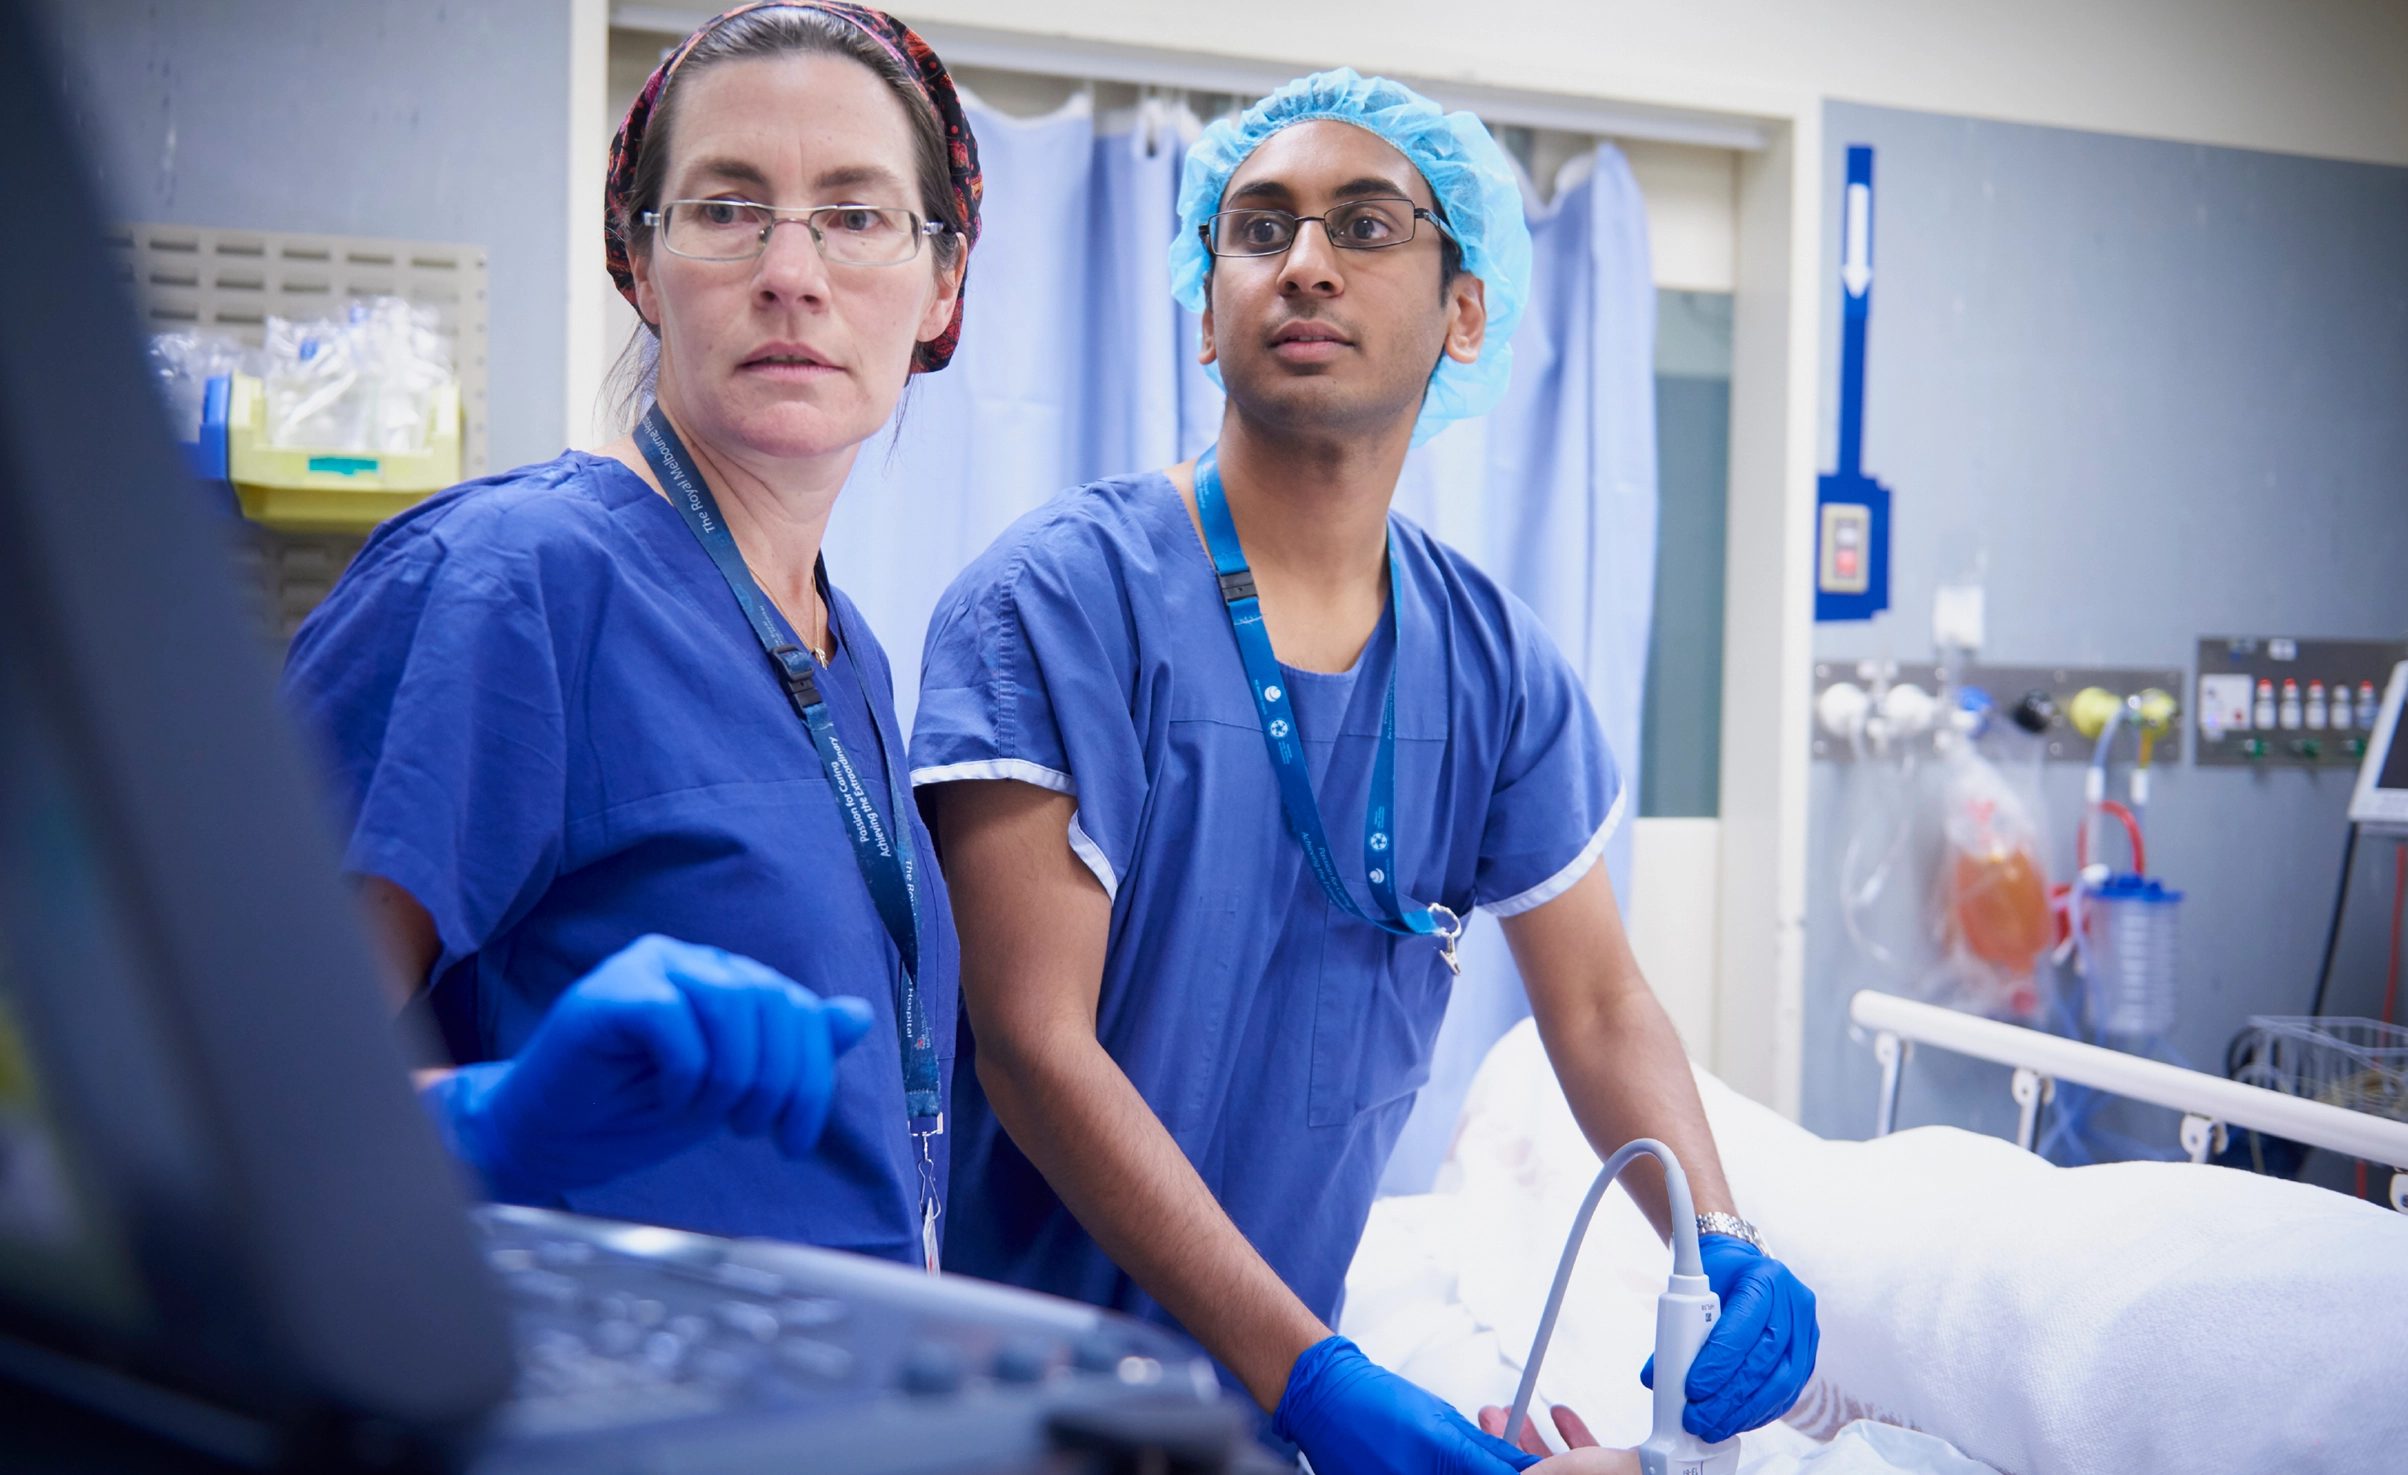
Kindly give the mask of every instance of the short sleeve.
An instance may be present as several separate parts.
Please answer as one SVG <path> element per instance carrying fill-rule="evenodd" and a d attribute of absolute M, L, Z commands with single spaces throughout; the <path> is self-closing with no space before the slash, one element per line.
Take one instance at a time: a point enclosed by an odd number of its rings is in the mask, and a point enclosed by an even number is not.
<path fill-rule="evenodd" d="M 287 698 L 322 742 L 350 822 L 343 863 L 348 873 L 383 877 L 406 890 L 431 914 L 443 949 L 431 975 L 438 977 L 522 916 L 552 883 L 563 853 L 567 742 L 557 650 L 532 579 L 510 578 L 506 561 L 472 558 L 421 544 L 419 550 L 354 568 L 297 635 L 284 675 Z"/>
<path fill-rule="evenodd" d="M 1564 893 L 1595 865 L 1625 812 L 1625 792 L 1618 767 L 1578 676 L 1532 612 L 1509 600 L 1511 690 L 1504 706 L 1509 716 L 1496 782 L 1486 815 L 1476 885 L 1480 905 L 1500 918 L 1524 913 Z"/>
<path fill-rule="evenodd" d="M 1134 857 L 1147 786 L 1146 758 L 1134 707 L 1136 648 L 1121 562 L 1075 524 L 1064 535 L 1027 545 L 1008 537 L 964 572 L 940 602 L 927 636 L 910 748 L 914 788 L 959 781 L 1015 780 L 1073 796 L 1078 803 L 1066 841 L 1113 897 Z"/>

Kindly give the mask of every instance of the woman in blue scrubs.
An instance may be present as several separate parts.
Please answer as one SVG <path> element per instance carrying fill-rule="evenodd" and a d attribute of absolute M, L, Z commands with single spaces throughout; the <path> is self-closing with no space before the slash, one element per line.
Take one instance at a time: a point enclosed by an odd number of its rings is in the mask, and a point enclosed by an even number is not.
<path fill-rule="evenodd" d="M 945 1159 L 940 1124 L 956 1007 L 957 950 L 931 845 L 910 801 L 885 652 L 819 562 L 822 534 L 860 445 L 889 419 L 910 373 L 941 369 L 953 351 L 980 190 L 974 143 L 941 62 L 899 21 L 857 5 L 772 3 L 732 11 L 698 30 L 647 82 L 615 142 L 609 188 L 609 265 L 638 314 L 653 403 L 629 438 L 454 488 L 384 525 L 294 641 L 286 684 L 326 736 L 353 816 L 345 865 L 357 875 L 458 1061 L 480 1063 L 428 1091 L 440 1122 L 500 1194 L 708 1232 L 783 1237 L 915 1262 L 932 1259 Z M 781 1127 L 751 1080 L 792 1074 L 803 1050 L 776 1012 L 725 1006 L 765 991 L 787 1001 L 846 998 L 868 1036 L 836 1062 L 824 1134 Z M 497 1091 L 471 1071 L 533 1070 L 541 1053 L 544 1083 Z M 860 1031 L 836 1020 L 822 1060 Z"/>

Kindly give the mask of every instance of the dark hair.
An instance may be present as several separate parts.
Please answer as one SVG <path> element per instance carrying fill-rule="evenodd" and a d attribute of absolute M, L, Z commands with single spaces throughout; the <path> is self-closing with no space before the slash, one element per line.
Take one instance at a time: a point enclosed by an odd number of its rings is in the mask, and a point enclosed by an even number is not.
<path fill-rule="evenodd" d="M 1464 271 L 1462 251 L 1449 228 L 1439 231 L 1441 248 L 1440 297 L 1442 305 L 1450 299 L 1453 281 Z M 1447 221 L 1443 204 L 1434 204 L 1433 212 L 1442 224 Z"/>
<path fill-rule="evenodd" d="M 894 53 L 863 29 L 839 16 L 803 6 L 769 6 L 730 17 L 711 28 L 675 68 L 656 102 L 636 160 L 633 186 L 617 226 L 631 256 L 649 256 L 654 231 L 642 216 L 657 209 L 664 192 L 677 129 L 677 101 L 690 79 L 728 61 L 828 54 L 849 59 L 870 70 L 901 103 L 910 126 L 921 214 L 949 228 L 929 242 L 938 270 L 951 270 L 967 247 L 969 226 L 952 187 L 948 145 L 944 125 L 917 81 Z M 621 427 L 630 426 L 652 395 L 658 355 L 658 326 L 640 320 L 610 372 L 608 392 Z"/>

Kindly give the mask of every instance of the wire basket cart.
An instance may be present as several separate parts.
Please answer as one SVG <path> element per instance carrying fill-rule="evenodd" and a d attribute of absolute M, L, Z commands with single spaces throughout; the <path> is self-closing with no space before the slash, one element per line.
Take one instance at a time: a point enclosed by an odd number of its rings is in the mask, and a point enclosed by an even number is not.
<path fill-rule="evenodd" d="M 2358 1017 L 2252 1016 L 2248 1030 L 2237 1046 L 2234 1080 L 2397 1121 L 2408 1122 L 2408 1027 Z"/>

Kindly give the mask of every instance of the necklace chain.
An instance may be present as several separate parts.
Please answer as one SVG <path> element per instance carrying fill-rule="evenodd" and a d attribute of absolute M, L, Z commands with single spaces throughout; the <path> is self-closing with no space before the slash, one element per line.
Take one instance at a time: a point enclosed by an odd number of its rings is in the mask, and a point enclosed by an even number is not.
<path fill-rule="evenodd" d="M 753 569 L 748 558 L 745 563 L 748 572 L 752 574 L 756 583 L 797 632 L 797 637 L 823 667 L 832 665 L 833 646 L 814 643 L 801 634 L 805 624 L 773 593 L 769 593 L 769 584 L 760 578 L 758 569 Z M 822 640 L 828 639 L 828 632 L 823 628 Z"/>

